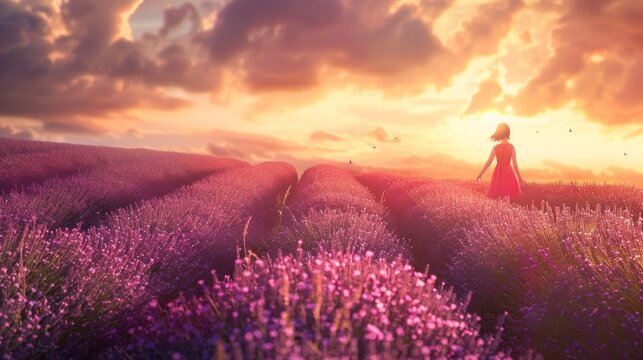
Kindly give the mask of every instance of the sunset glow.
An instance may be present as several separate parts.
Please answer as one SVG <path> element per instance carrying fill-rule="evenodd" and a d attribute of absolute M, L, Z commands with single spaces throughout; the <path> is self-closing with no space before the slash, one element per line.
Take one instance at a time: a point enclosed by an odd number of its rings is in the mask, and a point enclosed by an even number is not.
<path fill-rule="evenodd" d="M 358 171 L 389 169 L 408 174 L 474 179 L 493 147 L 488 139 L 499 122 L 509 123 L 522 175 L 526 181 L 587 180 L 643 184 L 643 3 L 639 0 L 584 1 L 528 0 L 350 0 L 220 0 L 187 2 L 183 0 L 0 0 L 0 136 L 213 154 L 256 163 L 275 160 L 291 163 L 300 172 L 315 164 L 330 163 Z"/>

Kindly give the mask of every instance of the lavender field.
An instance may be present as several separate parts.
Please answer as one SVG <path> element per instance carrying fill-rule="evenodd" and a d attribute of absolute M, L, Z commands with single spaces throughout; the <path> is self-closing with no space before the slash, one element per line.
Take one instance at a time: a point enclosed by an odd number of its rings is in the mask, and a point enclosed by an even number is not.
<path fill-rule="evenodd" d="M 484 184 L 467 181 L 400 176 L 392 173 L 353 174 L 331 165 L 317 165 L 300 174 L 288 163 L 272 162 L 253 165 L 233 159 L 188 154 L 0 139 L 0 356 L 4 359 L 281 359 L 286 358 L 429 359 L 643 359 L 642 291 L 643 279 L 643 189 L 624 185 L 557 183 L 526 183 L 524 196 L 511 203 L 487 199 Z"/>

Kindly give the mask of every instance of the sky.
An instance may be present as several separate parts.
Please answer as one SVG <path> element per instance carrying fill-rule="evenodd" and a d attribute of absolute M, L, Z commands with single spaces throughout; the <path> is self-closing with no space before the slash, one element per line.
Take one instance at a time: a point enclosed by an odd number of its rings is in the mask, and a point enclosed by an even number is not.
<path fill-rule="evenodd" d="M 488 139 L 500 122 L 509 124 L 520 170 L 525 181 L 602 181 L 643 185 L 643 21 L 643 2 L 639 0 L 215 0 L 0 0 L 0 136 L 8 137 L 201 153 L 242 159 L 251 162 L 286 161 L 301 171 L 315 164 L 330 163 L 360 172 L 384 170 L 443 178 L 475 179 L 494 144 Z M 493 167 L 482 177 L 489 180 Z"/>

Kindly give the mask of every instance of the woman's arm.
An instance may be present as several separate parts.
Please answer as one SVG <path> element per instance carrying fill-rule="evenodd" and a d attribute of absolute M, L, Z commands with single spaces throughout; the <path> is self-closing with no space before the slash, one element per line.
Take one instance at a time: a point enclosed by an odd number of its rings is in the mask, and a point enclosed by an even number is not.
<path fill-rule="evenodd" d="M 517 176 L 519 181 L 521 184 L 524 183 L 519 170 L 516 157 L 516 151 L 514 147 L 513 149 L 512 158 L 512 162 L 514 170 Z"/>
<path fill-rule="evenodd" d="M 483 167 L 479 175 L 477 176 L 476 181 L 477 181 L 480 179 L 487 169 L 491 164 L 495 156 L 495 146 L 491 151 L 491 152 L 487 161 Z"/>

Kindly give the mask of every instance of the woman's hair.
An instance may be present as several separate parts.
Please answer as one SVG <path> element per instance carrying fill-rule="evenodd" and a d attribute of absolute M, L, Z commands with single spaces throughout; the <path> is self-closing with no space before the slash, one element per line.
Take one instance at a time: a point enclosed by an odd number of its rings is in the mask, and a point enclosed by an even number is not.
<path fill-rule="evenodd" d="M 494 141 L 499 141 L 503 139 L 509 139 L 510 137 L 510 130 L 509 126 L 505 123 L 500 123 L 497 127 L 495 131 L 495 133 L 490 136 L 490 139 Z"/>

